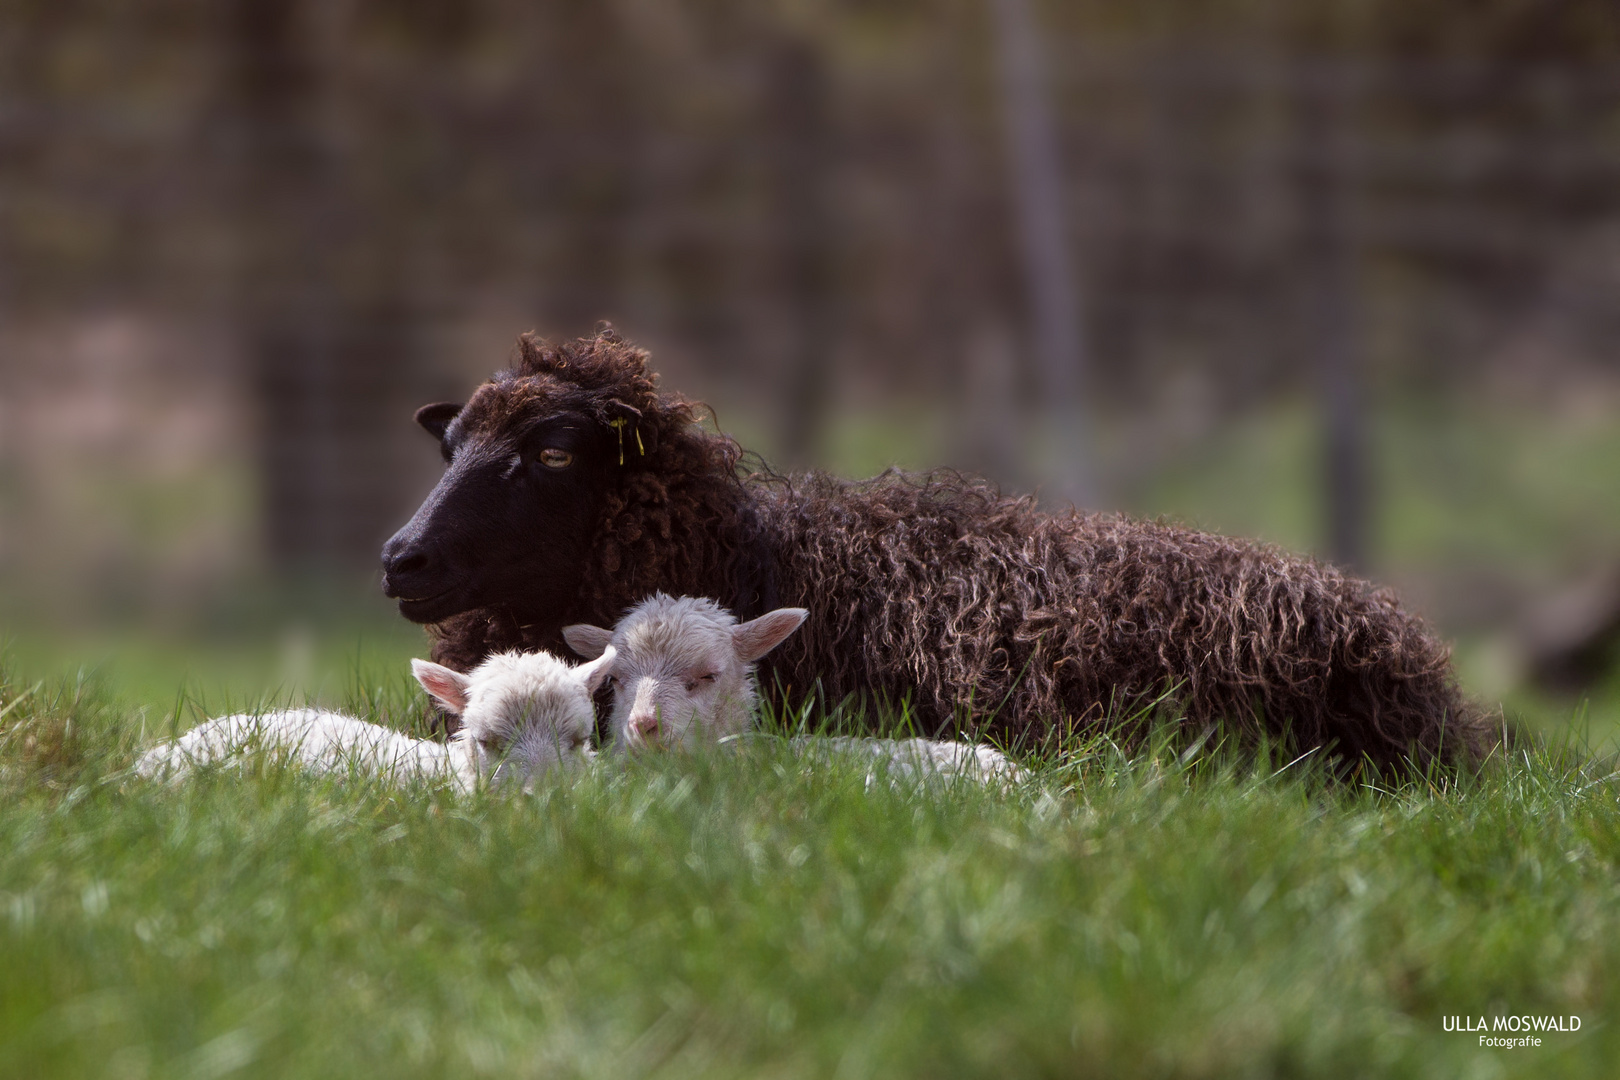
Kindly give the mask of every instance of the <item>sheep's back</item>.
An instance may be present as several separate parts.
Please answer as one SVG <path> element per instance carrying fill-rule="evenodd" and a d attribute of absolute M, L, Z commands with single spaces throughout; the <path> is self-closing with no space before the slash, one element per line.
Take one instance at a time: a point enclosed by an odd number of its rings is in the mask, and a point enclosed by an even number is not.
<path fill-rule="evenodd" d="M 783 648 L 766 676 L 795 693 L 818 683 L 829 700 L 866 696 L 908 701 L 925 731 L 1040 738 L 1067 725 L 1117 727 L 1166 694 L 1190 723 L 1228 722 L 1305 747 L 1333 741 L 1347 754 L 1390 761 L 1412 745 L 1424 754 L 1440 753 L 1446 740 L 1477 752 L 1485 734 L 1456 691 L 1445 646 L 1392 598 L 1333 568 L 1268 547 L 1167 524 L 1100 515 L 1044 515 L 1026 498 L 1004 498 L 985 482 L 938 471 L 914 477 L 893 473 L 859 484 L 813 475 L 776 494 L 772 513 L 781 541 L 781 599 L 811 609 L 807 626 Z"/>

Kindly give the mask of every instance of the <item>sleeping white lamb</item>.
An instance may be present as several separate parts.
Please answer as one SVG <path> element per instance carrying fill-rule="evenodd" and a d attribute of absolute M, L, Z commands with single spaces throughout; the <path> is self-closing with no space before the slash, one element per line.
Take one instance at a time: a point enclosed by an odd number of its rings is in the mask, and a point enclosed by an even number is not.
<path fill-rule="evenodd" d="M 809 613 L 801 608 L 780 608 L 743 624 L 712 599 L 655 594 L 627 613 L 612 631 L 583 623 L 563 628 L 568 645 L 586 658 L 618 654 L 608 677 L 613 690 L 611 731 L 615 750 L 631 750 L 651 746 L 687 748 L 734 739 L 751 730 L 757 697 L 753 664 L 797 630 Z M 993 747 L 953 741 L 800 736 L 793 741 L 809 754 L 848 753 L 870 757 L 897 777 L 961 775 L 982 779 L 1018 779 L 1023 772 Z"/>
<path fill-rule="evenodd" d="M 314 772 L 328 774 L 358 773 L 401 781 L 413 779 L 443 781 L 468 791 L 483 778 L 491 783 L 527 782 L 554 766 L 575 764 L 593 758 L 594 713 L 591 697 L 616 659 L 611 647 L 594 661 L 575 667 L 545 652 L 493 654 L 469 675 L 422 660 L 412 660 L 413 673 L 425 690 L 462 721 L 462 728 L 446 743 L 412 738 L 394 730 L 337 713 L 307 708 L 209 719 L 176 740 L 147 751 L 135 766 L 141 776 L 180 780 L 195 766 L 224 762 L 257 748 Z"/>

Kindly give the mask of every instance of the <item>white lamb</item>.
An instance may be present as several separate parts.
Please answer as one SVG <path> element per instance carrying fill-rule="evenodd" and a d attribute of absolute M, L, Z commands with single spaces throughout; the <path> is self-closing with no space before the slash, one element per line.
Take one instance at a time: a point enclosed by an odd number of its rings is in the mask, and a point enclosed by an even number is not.
<path fill-rule="evenodd" d="M 892 776 L 915 778 L 965 776 L 981 780 L 1018 780 L 1023 778 L 1024 772 L 1002 753 L 990 745 L 927 738 L 879 739 L 841 736 L 816 738 L 802 737 L 798 740 L 810 751 L 823 750 L 839 753 L 869 756 Z"/>
<path fill-rule="evenodd" d="M 582 656 L 597 657 L 618 651 L 609 679 L 613 694 L 611 731 L 615 750 L 630 750 L 650 746 L 686 748 L 732 740 L 751 729 L 757 697 L 753 664 L 795 631 L 809 614 L 802 608 L 781 608 L 743 624 L 714 600 L 655 594 L 627 613 L 612 631 L 583 623 L 564 628 L 565 641 Z M 800 737 L 794 742 L 809 753 L 852 753 L 876 758 L 894 776 L 965 775 L 983 779 L 1021 777 L 1021 771 L 994 747 L 940 740 Z"/>
<path fill-rule="evenodd" d="M 687 597 L 673 598 L 659 592 L 626 614 L 612 631 L 584 624 L 565 627 L 562 633 L 570 646 L 584 657 L 601 657 L 610 648 L 618 654 L 608 679 L 613 691 L 611 730 L 615 747 L 622 750 L 649 745 L 692 748 L 751 728 L 756 697 L 754 663 L 801 626 L 808 613 L 803 609 L 785 607 L 743 624 L 713 600 Z"/>
<path fill-rule="evenodd" d="M 179 780 L 195 766 L 223 762 L 257 747 L 319 774 L 345 774 L 352 771 L 390 779 L 446 781 L 461 790 L 470 790 L 484 777 L 489 783 L 528 782 L 553 766 L 577 764 L 593 757 L 594 712 L 591 700 L 614 661 L 616 651 L 610 648 L 594 661 L 575 667 L 549 654 L 511 652 L 492 655 L 468 676 L 425 660 L 412 660 L 413 673 L 426 691 L 463 722 L 448 744 L 419 739 L 346 715 L 314 709 L 295 709 L 257 715 L 239 714 L 206 721 L 174 741 L 147 751 L 136 765 L 139 775 Z"/>

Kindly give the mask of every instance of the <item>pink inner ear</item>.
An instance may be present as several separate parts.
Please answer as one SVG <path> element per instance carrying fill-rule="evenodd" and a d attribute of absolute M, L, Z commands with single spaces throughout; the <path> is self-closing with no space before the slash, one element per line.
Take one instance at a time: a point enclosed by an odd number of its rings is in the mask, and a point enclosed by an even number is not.
<path fill-rule="evenodd" d="M 740 659 L 746 663 L 757 659 L 776 647 L 799 627 L 808 615 L 807 610 L 796 608 L 782 608 L 732 628 L 733 641 Z"/>
<path fill-rule="evenodd" d="M 588 691 L 594 693 L 599 689 L 605 680 L 616 658 L 617 649 L 610 645 L 603 652 L 599 658 L 579 666 L 576 671 L 584 681 Z"/>
<path fill-rule="evenodd" d="M 465 710 L 467 703 L 467 687 L 471 684 L 468 677 L 443 666 L 420 660 L 412 660 L 413 673 L 424 689 L 453 713 L 459 714 Z"/>
<path fill-rule="evenodd" d="M 565 641 L 573 651 L 588 659 L 600 656 L 612 640 L 612 631 L 588 624 L 576 624 L 562 628 Z"/>

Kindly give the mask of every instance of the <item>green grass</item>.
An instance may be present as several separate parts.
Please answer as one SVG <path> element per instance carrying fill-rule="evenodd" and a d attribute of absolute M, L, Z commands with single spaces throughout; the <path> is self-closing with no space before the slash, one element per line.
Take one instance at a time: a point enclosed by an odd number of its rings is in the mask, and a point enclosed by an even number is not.
<path fill-rule="evenodd" d="M 128 775 L 139 748 L 210 715 L 316 701 L 420 733 L 426 714 L 404 665 L 425 642 L 368 589 L 232 589 L 216 610 L 92 634 L 1 614 L 10 627 L 28 626 L 0 668 L 0 1077 L 592 1076 L 1609 1077 L 1620 1057 L 1620 784 L 1610 752 L 1620 739 L 1620 670 L 1578 702 L 1514 687 L 1498 641 L 1466 638 L 1457 659 L 1466 686 L 1567 748 L 1531 750 L 1475 779 L 1393 792 L 1330 786 L 1301 764 L 1280 773 L 1219 755 L 1183 759 L 1168 745 L 1129 755 L 1100 743 L 1032 763 L 1032 781 L 1006 789 L 868 786 L 862 770 L 832 765 L 807 775 L 782 744 L 760 739 L 739 753 L 649 760 L 543 785 L 534 797 L 496 797 L 316 780 L 257 764 L 166 789 Z M 1607 557 L 1620 533 L 1620 426 L 1562 421 L 1467 404 L 1388 410 L 1378 420 L 1371 575 L 1469 599 L 1483 587 L 1538 595 Z M 1186 443 L 1119 499 L 1132 509 L 1308 550 L 1317 542 L 1313 427 L 1303 408 L 1285 406 Z M 840 472 L 942 460 L 945 430 L 924 413 L 873 422 L 856 417 L 828 434 Z M 1445 1017 L 1580 1016 L 1580 1032 L 1545 1034 L 1540 1048 L 1485 1049 Z"/>
<path fill-rule="evenodd" d="M 335 783 L 265 767 L 207 773 L 172 789 L 128 775 L 141 741 L 186 716 L 140 707 L 110 676 L 35 680 L 10 674 L 0 701 L 0 1075 L 25 1077 L 424 1076 L 1156 1076 L 1609 1076 L 1620 1057 L 1620 803 L 1612 762 L 1538 749 L 1472 779 L 1393 792 L 1330 786 L 1301 765 L 1278 772 L 1220 755 L 1182 759 L 1167 745 L 1129 756 L 1097 743 L 1033 765 L 1033 779 L 1011 787 L 869 785 L 861 768 L 832 765 L 807 774 L 780 741 L 756 739 L 740 752 L 651 759 L 544 784 L 528 798 Z M 336 704 L 410 726 L 416 699 L 400 666 L 361 658 Z M 1580 1033 L 1545 1035 L 1540 1048 L 1480 1049 L 1477 1035 L 1443 1031 L 1445 1016 L 1578 1015 Z"/>

